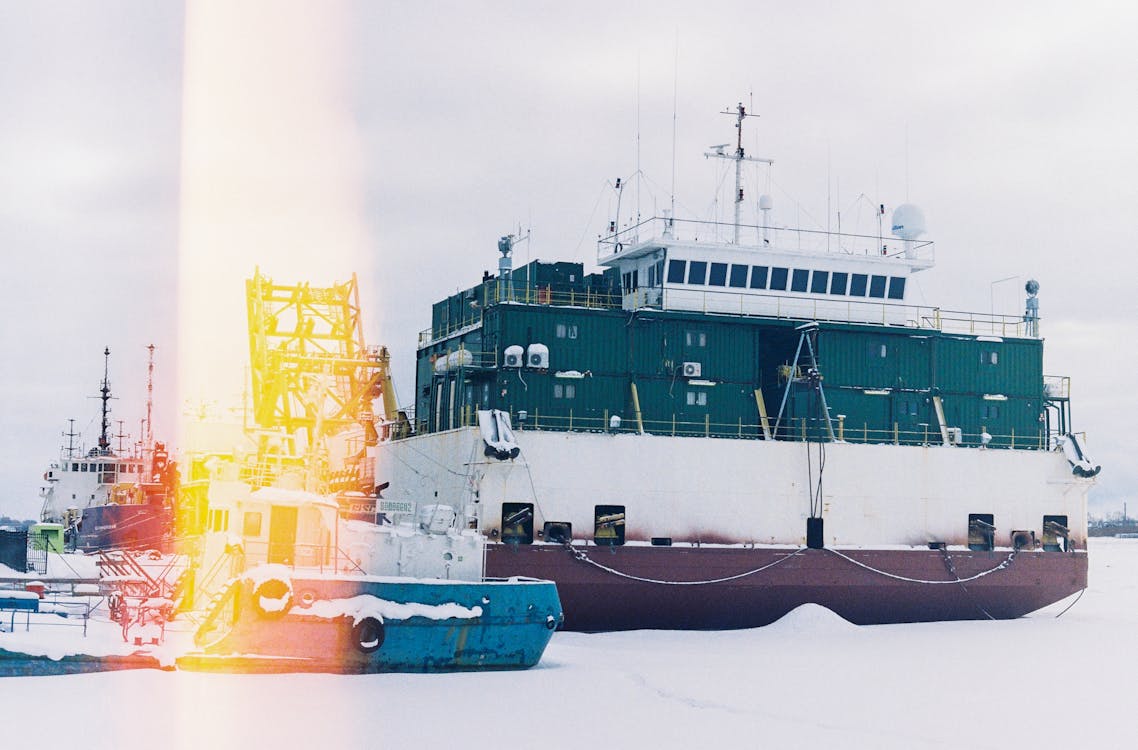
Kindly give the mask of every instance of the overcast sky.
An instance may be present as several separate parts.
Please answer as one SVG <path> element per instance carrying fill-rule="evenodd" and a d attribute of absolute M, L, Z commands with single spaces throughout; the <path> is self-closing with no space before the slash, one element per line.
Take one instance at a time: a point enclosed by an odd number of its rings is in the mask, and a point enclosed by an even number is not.
<path fill-rule="evenodd" d="M 179 192 L 215 197 L 235 185 L 272 184 L 272 201 L 255 210 L 216 284 L 193 293 L 193 300 L 239 300 L 254 264 L 284 282 L 294 273 L 297 247 L 304 247 L 316 284 L 342 278 L 345 255 L 360 272 L 369 340 L 392 348 L 400 402 L 411 402 L 415 334 L 429 325 L 430 304 L 496 266 L 496 239 L 520 227 L 533 233 L 518 259 L 595 261 L 595 236 L 612 216 L 615 201 L 606 181 L 644 171 L 624 197 L 647 215 L 669 204 L 674 152 L 676 202 L 682 215 L 713 219 L 721 167 L 701 157 L 708 146 L 733 139 L 732 121 L 718 112 L 742 100 L 761 118 L 747 122 L 748 151 L 776 159 L 770 183 L 778 223 L 826 227 L 828 199 L 846 229 L 875 230 L 863 206 L 917 202 L 936 243 L 937 267 L 918 276 L 914 301 L 949 309 L 1021 313 L 1024 280 L 1039 279 L 1047 373 L 1072 375 L 1075 428 L 1088 432 L 1091 455 L 1105 467 L 1091 498 L 1096 507 L 1120 507 L 1138 484 L 1126 422 L 1138 409 L 1135 386 L 1134 206 L 1138 204 L 1137 9 L 1126 3 L 777 3 L 430 3 L 245 3 L 230 13 L 238 30 L 219 43 L 205 28 L 188 35 L 181 3 L 0 1 L 0 251 L 4 260 L 0 360 L 0 514 L 35 516 L 42 471 L 57 452 L 69 417 L 94 441 L 103 346 L 111 346 L 115 417 L 136 435 L 144 407 L 147 343 L 158 346 L 159 435 L 175 433 L 179 246 L 208 237 L 179 226 Z M 187 114 L 211 109 L 215 123 L 255 100 L 266 119 L 226 157 L 226 174 L 185 187 L 182 160 L 184 98 L 189 90 Z M 186 39 L 197 71 L 207 62 L 216 85 L 183 85 Z M 339 219 L 312 201 L 331 192 L 347 195 Z M 243 343 L 244 318 L 218 335 L 218 349 Z M 206 4 L 195 17 L 226 21 L 225 4 Z M 749 198 L 767 188 L 748 176 Z M 316 218 L 307 231 L 293 230 L 310 213 Z M 201 260 L 188 246 L 181 267 Z M 246 130 L 256 117 L 232 117 Z"/>

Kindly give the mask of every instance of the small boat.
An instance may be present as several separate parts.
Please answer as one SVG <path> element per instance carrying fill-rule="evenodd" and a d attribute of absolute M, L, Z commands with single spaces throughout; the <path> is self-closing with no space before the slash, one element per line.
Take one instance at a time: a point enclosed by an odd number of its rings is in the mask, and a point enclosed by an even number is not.
<path fill-rule="evenodd" d="M 395 524 L 343 519 L 336 500 L 298 489 L 274 487 L 254 489 L 241 482 L 218 479 L 210 487 L 210 531 L 205 535 L 199 596 L 213 601 L 194 638 L 198 649 L 177 659 L 179 669 L 228 672 L 330 672 L 335 673 L 432 672 L 529 668 L 537 663 L 564 616 L 554 583 L 530 578 L 482 579 L 486 539 L 449 505 L 434 503 L 420 507 L 413 522 Z M 214 578 L 226 580 L 211 596 Z"/>

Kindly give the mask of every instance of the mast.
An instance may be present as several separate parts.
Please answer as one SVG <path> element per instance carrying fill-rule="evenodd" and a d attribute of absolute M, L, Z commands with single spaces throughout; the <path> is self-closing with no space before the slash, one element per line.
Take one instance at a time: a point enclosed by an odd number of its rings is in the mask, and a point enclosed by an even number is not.
<path fill-rule="evenodd" d="M 67 454 L 66 454 L 68 458 L 74 458 L 76 454 L 75 439 L 80 434 L 74 431 L 75 418 L 69 418 L 69 431 L 63 434 L 64 437 L 68 437 Z"/>
<path fill-rule="evenodd" d="M 727 144 L 713 147 L 715 152 L 705 152 L 705 157 L 727 159 L 735 162 L 734 236 L 734 244 L 739 244 L 739 235 L 741 211 L 744 198 L 741 169 L 743 161 L 761 162 L 773 166 L 773 160 L 765 158 L 746 156 L 742 143 L 742 130 L 743 122 L 746 117 L 758 117 L 758 115 L 748 114 L 744 106 L 740 101 L 734 111 L 727 109 L 720 114 L 736 115 L 737 147 L 733 154 L 728 154 L 723 151 Z"/>
<path fill-rule="evenodd" d="M 109 402 L 110 398 L 109 373 L 109 347 L 105 347 L 104 355 L 105 361 L 104 377 L 100 391 L 101 407 L 101 430 L 98 445 L 101 454 L 106 454 L 109 450 L 109 438 L 108 434 L 109 422 Z"/>
<path fill-rule="evenodd" d="M 145 431 L 143 437 L 145 450 L 152 448 L 152 416 L 153 394 L 154 352 L 156 347 L 152 344 L 147 346 L 148 352 L 147 398 L 146 405 Z"/>

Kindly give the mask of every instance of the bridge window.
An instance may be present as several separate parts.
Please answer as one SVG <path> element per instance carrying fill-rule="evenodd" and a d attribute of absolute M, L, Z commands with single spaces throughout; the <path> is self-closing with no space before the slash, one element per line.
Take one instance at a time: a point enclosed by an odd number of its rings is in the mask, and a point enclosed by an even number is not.
<path fill-rule="evenodd" d="M 731 264 L 729 285 L 734 288 L 741 288 L 746 287 L 749 267 L 748 265 Z"/>
<path fill-rule="evenodd" d="M 667 282 L 672 284 L 684 283 L 686 274 L 686 267 L 687 263 L 685 260 L 671 259 L 669 261 Z"/>
<path fill-rule="evenodd" d="M 774 290 L 785 291 L 787 287 L 788 269 L 779 267 L 774 267 L 771 269 L 769 289 Z"/>
<path fill-rule="evenodd" d="M 796 292 L 806 292 L 808 285 L 809 271 L 805 269 L 794 269 L 791 281 L 791 291 Z"/>
<path fill-rule="evenodd" d="M 885 296 L 887 279 L 885 276 L 873 275 L 870 282 L 870 292 L 869 296 L 873 298 L 884 298 Z"/>
<path fill-rule="evenodd" d="M 765 289 L 767 285 L 768 270 L 768 266 L 753 266 L 750 281 L 750 288 L 755 289 Z"/>
<path fill-rule="evenodd" d="M 866 293 L 868 277 L 866 274 L 852 274 L 849 292 L 850 296 L 864 297 Z"/>
<path fill-rule="evenodd" d="M 689 267 L 687 282 L 689 284 L 695 284 L 702 285 L 706 283 L 707 262 L 702 261 L 691 261 Z"/>
<path fill-rule="evenodd" d="M 709 281 L 709 285 L 718 286 L 725 286 L 727 273 L 727 264 L 723 263 L 712 263 L 710 267 Z"/>
<path fill-rule="evenodd" d="M 890 277 L 889 282 L 888 298 L 900 300 L 904 298 L 904 292 L 906 279 L 903 277 Z"/>
<path fill-rule="evenodd" d="M 812 275 L 810 290 L 812 293 L 825 294 L 829 283 L 829 272 L 815 270 Z"/>
<path fill-rule="evenodd" d="M 835 272 L 831 274 L 830 294 L 837 295 L 845 295 L 848 282 L 848 274 L 844 272 Z"/>

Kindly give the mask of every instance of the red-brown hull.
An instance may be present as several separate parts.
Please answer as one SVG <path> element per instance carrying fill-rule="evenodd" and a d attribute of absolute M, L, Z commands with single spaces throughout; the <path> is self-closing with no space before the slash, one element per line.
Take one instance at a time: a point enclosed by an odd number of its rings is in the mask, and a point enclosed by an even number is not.
<path fill-rule="evenodd" d="M 497 577 L 524 575 L 556 581 L 565 613 L 565 630 L 598 631 L 641 629 L 731 629 L 768 625 L 803 603 L 819 603 L 855 624 L 873 624 L 1018 617 L 1060 600 L 1087 587 L 1087 553 L 1020 552 L 1001 568 L 966 583 L 955 582 L 995 569 L 1010 557 L 1010 551 L 951 551 L 947 557 L 939 550 L 827 550 L 726 547 L 575 547 L 577 555 L 562 546 L 550 544 L 518 545 L 490 544 L 487 555 L 487 575 Z M 693 583 L 725 578 L 735 579 L 713 583 Z M 841 554 L 875 570 L 865 569 Z"/>

